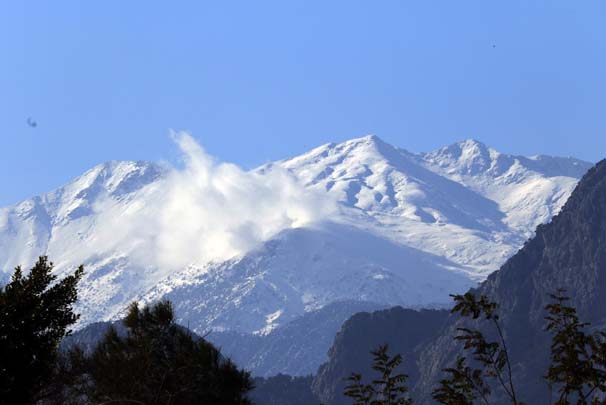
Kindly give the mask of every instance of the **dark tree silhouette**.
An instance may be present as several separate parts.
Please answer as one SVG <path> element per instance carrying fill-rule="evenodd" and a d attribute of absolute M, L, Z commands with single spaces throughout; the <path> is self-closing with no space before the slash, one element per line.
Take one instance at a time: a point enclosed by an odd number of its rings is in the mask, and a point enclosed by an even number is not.
<path fill-rule="evenodd" d="M 485 296 L 476 297 L 473 293 L 469 292 L 463 295 L 452 295 L 455 301 L 455 307 L 450 311 L 475 320 L 482 319 L 491 323 L 498 337 L 498 341 L 489 341 L 480 330 L 465 328 L 456 328 L 461 334 L 454 337 L 454 339 L 464 342 L 464 349 L 471 351 L 473 360 L 478 364 L 480 368 L 472 368 L 466 364 L 466 357 L 458 357 L 455 368 L 448 368 L 444 370 L 450 377 L 441 381 L 439 387 L 434 390 L 433 397 L 436 401 L 446 404 L 471 404 L 477 398 L 488 404 L 488 399 L 491 393 L 490 385 L 486 379 L 496 380 L 498 384 L 506 394 L 512 404 L 517 405 L 523 405 L 517 397 L 515 387 L 513 383 L 512 369 L 506 343 L 497 312 L 497 304 L 488 300 Z"/>
<path fill-rule="evenodd" d="M 554 302 L 546 306 L 548 314 L 545 318 L 548 322 L 546 330 L 553 334 L 551 349 L 551 363 L 545 377 L 552 387 L 558 387 L 559 397 L 555 404 L 560 405 L 568 404 L 572 398 L 579 405 L 586 405 L 592 403 L 606 403 L 606 399 L 602 398 L 603 402 L 600 402 L 594 394 L 606 392 L 606 335 L 603 331 L 592 334 L 585 333 L 585 328 L 590 324 L 580 322 L 575 308 L 566 304 L 569 298 L 565 296 L 565 290 L 561 289 L 550 295 Z"/>
<path fill-rule="evenodd" d="M 79 316 L 73 313 L 73 305 L 77 298 L 76 286 L 83 274 L 83 266 L 79 267 L 74 274 L 56 282 L 56 276 L 52 274 L 53 264 L 45 257 L 40 257 L 27 276 L 23 275 L 21 268 L 17 267 L 10 281 L 4 288 L 0 287 L 0 404 L 25 404 L 34 402 L 45 397 L 44 388 L 51 378 L 55 365 L 59 343 L 69 332 L 68 328 L 76 322 Z"/>
<path fill-rule="evenodd" d="M 362 384 L 362 375 L 354 373 L 348 378 L 350 384 L 345 387 L 344 395 L 354 399 L 354 405 L 408 405 L 412 404 L 412 400 L 408 396 L 408 389 L 406 385 L 406 381 L 408 377 L 406 374 L 394 374 L 396 369 L 401 365 L 403 359 L 400 354 L 390 357 L 387 353 L 388 349 L 388 345 L 381 345 L 376 350 L 370 351 L 374 358 L 372 368 L 378 372 L 378 377 L 369 384 Z"/>
<path fill-rule="evenodd" d="M 439 403 L 453 405 L 472 405 L 476 399 L 480 399 L 484 404 L 489 404 L 488 398 L 490 394 L 490 390 L 483 378 L 483 370 L 472 368 L 466 365 L 466 357 L 458 357 L 455 367 L 443 369 L 450 376 L 440 381 L 440 386 L 433 391 L 432 396 Z"/>
<path fill-rule="evenodd" d="M 141 308 L 135 303 L 131 305 L 124 321 L 126 328 L 126 336 L 120 334 L 112 327 L 90 356 L 84 356 L 82 352 L 72 351 L 71 366 L 85 372 L 78 378 L 70 378 L 76 384 L 70 387 L 72 397 L 83 396 L 94 402 L 161 404 L 209 404 L 242 405 L 250 403 L 246 396 L 252 385 L 248 372 L 241 371 L 228 359 L 223 358 L 215 347 L 201 338 L 195 337 L 187 330 L 175 324 L 173 308 L 169 301 L 162 301 L 150 307 Z"/>

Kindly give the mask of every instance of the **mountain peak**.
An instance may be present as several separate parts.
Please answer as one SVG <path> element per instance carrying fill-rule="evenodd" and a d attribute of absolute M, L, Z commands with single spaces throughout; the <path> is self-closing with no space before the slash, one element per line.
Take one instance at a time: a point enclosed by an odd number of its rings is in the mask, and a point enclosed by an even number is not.
<path fill-rule="evenodd" d="M 352 147 L 372 147 L 376 149 L 381 148 L 388 147 L 394 149 L 394 147 L 386 142 L 376 135 L 372 134 L 367 135 L 362 137 L 352 139 L 339 144 L 333 146 L 346 145 Z"/>
<path fill-rule="evenodd" d="M 488 146 L 482 142 L 474 138 L 467 138 L 467 139 L 454 143 L 456 144 L 467 147 L 475 147 L 488 148 Z"/>
<path fill-rule="evenodd" d="M 281 162 L 283 166 L 291 170 L 296 170 L 298 167 L 312 165 L 317 166 L 316 169 L 325 170 L 327 166 L 332 166 L 336 164 L 341 164 L 346 161 L 349 162 L 349 166 L 358 166 L 388 160 L 388 156 L 393 153 L 398 153 L 395 147 L 387 143 L 373 133 L 365 136 L 351 139 L 340 143 L 328 143 L 316 148 L 302 155 L 285 160 Z M 304 182 L 308 182 L 313 179 L 305 177 Z"/>
<path fill-rule="evenodd" d="M 469 155 L 490 155 L 490 151 L 495 151 L 484 143 L 478 140 L 471 138 L 461 141 L 457 142 L 453 145 L 451 145 L 451 148 L 455 147 L 462 151 L 465 155 L 466 152 Z"/>
<path fill-rule="evenodd" d="M 373 134 L 368 134 L 364 136 L 357 139 L 364 140 L 366 140 L 374 142 L 379 141 L 381 141 L 379 137 L 377 135 Z"/>
<path fill-rule="evenodd" d="M 163 171 L 162 167 L 156 164 L 144 161 L 122 161 L 112 160 L 97 165 L 69 183 L 63 189 L 72 199 L 75 194 L 80 194 L 87 190 L 95 189 L 99 190 L 103 189 L 111 193 L 124 194 L 132 191 L 152 182 L 161 176 Z"/>
<path fill-rule="evenodd" d="M 441 150 L 448 151 L 451 153 L 457 153 L 461 155 L 474 156 L 486 155 L 490 155 L 490 152 L 494 150 L 482 142 L 473 138 L 469 138 L 455 143 L 448 146 L 440 149 Z"/>
<path fill-rule="evenodd" d="M 380 142 L 384 142 L 377 135 L 373 134 L 368 134 L 366 135 L 361 137 L 350 139 L 352 140 L 346 141 L 349 142 L 373 142 L 371 143 Z"/>
<path fill-rule="evenodd" d="M 467 139 L 450 145 L 428 153 L 422 154 L 422 157 L 431 165 L 446 169 L 448 173 L 456 173 L 464 175 L 472 175 L 484 173 L 492 167 L 494 162 L 501 154 L 478 140 L 472 139 Z"/>

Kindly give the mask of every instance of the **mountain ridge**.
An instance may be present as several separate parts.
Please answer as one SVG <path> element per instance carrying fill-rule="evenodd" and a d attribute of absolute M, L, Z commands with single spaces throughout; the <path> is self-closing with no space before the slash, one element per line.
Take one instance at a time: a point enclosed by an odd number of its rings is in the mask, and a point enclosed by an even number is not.
<path fill-rule="evenodd" d="M 261 195 L 277 186 L 276 199 L 296 189 L 288 203 L 312 196 L 317 200 L 327 198 L 335 203 L 336 209 L 303 226 L 293 225 L 262 237 L 244 221 L 228 230 L 240 239 L 258 241 L 230 258 L 213 261 L 180 260 L 187 265 L 167 268 L 145 256 L 171 253 L 154 249 L 156 239 L 167 237 L 154 227 L 164 208 L 182 216 L 184 225 L 192 222 L 178 204 L 166 205 L 163 200 L 174 191 L 165 180 L 178 173 L 180 182 L 190 181 L 191 173 L 149 162 L 110 162 L 96 166 L 62 188 L 0 210 L 0 266 L 5 280 L 15 265 L 32 263 L 40 254 L 47 254 L 55 262 L 57 274 L 64 274 L 80 262 L 88 269 L 82 282 L 77 310 L 83 313 L 79 327 L 91 322 L 118 319 L 131 300 L 148 301 L 171 296 L 180 320 L 201 335 L 212 329 L 264 335 L 312 311 L 339 300 L 370 301 L 384 305 L 425 306 L 440 307 L 449 303 L 448 293 L 461 292 L 483 280 L 522 245 L 537 225 L 551 218 L 568 196 L 578 179 L 563 174 L 575 174 L 590 164 L 566 159 L 532 168 L 516 157 L 506 158 L 507 170 L 484 178 L 481 173 L 459 178 L 443 169 L 455 164 L 442 154 L 414 154 L 387 144 L 375 135 L 335 144 L 326 144 L 297 157 L 275 162 L 242 174 L 231 165 L 217 166 L 202 161 L 201 168 L 218 171 L 225 179 L 239 178 L 257 185 L 252 194 Z M 216 178 L 191 178 L 191 187 L 207 183 L 214 191 Z M 189 246 L 174 246 L 174 256 L 192 251 Z M 186 244 L 205 247 L 205 241 L 185 240 Z M 253 198 L 245 208 L 255 215 L 255 202 Z M 246 193 L 236 194 L 246 199 L 251 184 L 241 184 Z M 213 206 L 221 209 L 221 194 Z M 188 192 L 189 184 L 177 191 Z M 381 294 L 387 286 L 391 294 Z"/>

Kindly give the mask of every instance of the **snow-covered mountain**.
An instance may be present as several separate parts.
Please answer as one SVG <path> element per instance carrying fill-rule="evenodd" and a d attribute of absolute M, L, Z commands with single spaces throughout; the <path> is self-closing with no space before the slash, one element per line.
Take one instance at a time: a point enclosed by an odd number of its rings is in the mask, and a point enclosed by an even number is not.
<path fill-rule="evenodd" d="M 83 263 L 87 272 L 81 284 L 79 308 L 82 324 L 117 318 L 130 301 L 168 297 L 174 302 L 180 319 L 200 334 L 209 329 L 265 334 L 303 315 L 337 301 L 361 301 L 410 307 L 439 306 L 449 302 L 449 293 L 460 292 L 484 278 L 521 247 L 537 225 L 550 219 L 560 208 L 590 164 L 576 159 L 539 156 L 529 158 L 502 154 L 472 139 L 428 153 L 414 154 L 388 144 L 373 135 L 337 144 L 327 144 L 295 158 L 269 164 L 247 173 L 242 182 L 232 166 L 220 168 L 232 191 L 221 194 L 222 198 L 253 196 L 253 207 L 237 208 L 249 212 L 244 220 L 206 240 L 194 225 L 217 227 L 212 215 L 200 216 L 181 209 L 175 190 L 167 186 L 174 169 L 148 162 L 111 162 L 95 167 L 62 188 L 0 210 L 0 281 L 6 280 L 15 265 L 30 266 L 40 254 L 48 254 L 60 275 Z M 275 195 L 287 209 L 272 216 L 271 201 L 260 201 L 286 174 L 291 176 Z M 158 217 L 165 223 L 183 224 L 186 242 L 172 235 L 162 235 Z M 324 198 L 337 206 L 316 217 L 304 211 Z M 206 204 L 218 213 L 226 201 L 219 199 L 209 205 L 204 195 L 192 199 L 188 193 L 189 203 Z M 260 231 L 253 223 L 256 211 L 274 225 Z M 186 259 L 190 251 L 219 249 L 222 254 L 195 256 L 195 260 Z M 261 185 L 260 191 L 252 188 L 247 179 Z M 224 237 L 226 242 L 217 248 L 215 239 Z M 206 187 L 219 187 L 205 177 Z M 182 184 L 179 192 L 188 191 L 192 186 Z M 224 244 L 238 247 L 225 251 Z M 172 216 L 164 215 L 167 206 Z M 309 218 L 301 222 L 292 218 Z"/>

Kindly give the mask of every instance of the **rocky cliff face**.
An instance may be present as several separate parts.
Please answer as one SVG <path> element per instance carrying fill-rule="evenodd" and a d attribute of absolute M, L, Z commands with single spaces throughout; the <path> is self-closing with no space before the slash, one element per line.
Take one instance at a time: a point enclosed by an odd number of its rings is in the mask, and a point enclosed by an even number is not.
<path fill-rule="evenodd" d="M 549 224 L 539 226 L 534 237 L 515 255 L 504 264 L 499 271 L 494 273 L 477 289 L 476 293 L 486 295 L 501 305 L 499 311 L 514 366 L 515 381 L 522 396 L 527 403 L 541 403 L 549 399 L 549 390 L 542 377 L 547 369 L 550 337 L 545 331 L 544 308 L 549 302 L 549 294 L 560 288 L 565 288 L 582 320 L 590 322 L 597 328 L 603 328 L 606 324 L 606 244 L 606 161 L 601 161 L 584 176 L 561 211 Z M 443 334 L 424 349 L 420 357 L 421 371 L 416 391 L 420 395 L 429 392 L 433 383 L 439 379 L 441 369 L 460 353 L 459 345 L 453 344 L 451 337 L 457 328 L 466 323 L 460 320 L 453 320 Z"/>
<path fill-rule="evenodd" d="M 329 361 L 320 367 L 312 385 L 312 389 L 317 397 L 325 404 L 350 404 L 351 400 L 345 398 L 342 394 L 346 379 L 353 372 L 363 373 L 367 377 L 371 376 L 370 366 L 371 356 L 369 351 L 383 344 L 389 344 L 390 352 L 403 354 L 406 371 L 413 380 L 417 379 L 418 368 L 414 367 L 419 355 L 419 350 L 422 345 L 437 335 L 449 317 L 449 312 L 445 310 L 422 310 L 418 311 L 396 307 L 389 309 L 369 313 L 359 313 L 350 318 L 343 326 L 341 330 L 336 336 L 332 347 L 329 353 Z"/>
<path fill-rule="evenodd" d="M 530 240 L 496 272 L 491 275 L 473 292 L 485 295 L 500 304 L 499 312 L 513 365 L 514 380 L 521 398 L 528 404 L 548 403 L 550 390 L 543 379 L 548 364 L 550 336 L 545 331 L 544 308 L 549 302 L 549 294 L 560 288 L 566 288 L 572 304 L 577 308 L 581 319 L 592 323 L 595 328 L 606 329 L 606 227 L 606 161 L 601 161 L 584 176 L 559 214 L 548 224 L 539 226 L 534 237 Z M 363 368 L 357 363 L 346 364 L 341 358 L 357 358 L 382 340 L 388 342 L 405 342 L 412 338 L 434 313 L 419 313 L 420 319 L 405 319 L 394 312 L 383 312 L 382 315 L 368 316 L 369 322 L 359 322 L 354 315 L 334 341 L 329 363 L 321 367 L 314 383 L 314 389 L 325 402 L 338 405 L 341 392 L 338 377 L 356 370 L 366 371 L 370 358 L 367 354 L 362 357 L 367 367 Z M 452 339 L 458 327 L 479 327 L 451 315 L 444 323 L 436 337 L 428 333 L 416 342 L 418 349 L 404 358 L 417 361 L 406 361 L 405 371 L 412 376 L 410 381 L 416 403 L 431 403 L 431 392 L 443 375 L 441 370 L 451 365 L 456 357 L 462 353 L 461 345 Z M 348 368 L 347 372 L 327 373 L 327 369 L 334 368 L 336 363 Z M 407 345 L 394 346 L 394 350 L 406 353 Z M 357 341 L 344 339 L 344 336 L 362 336 Z M 370 331 L 377 337 L 370 340 L 363 337 Z M 501 402 L 498 391 L 495 396 L 496 404 Z"/>

